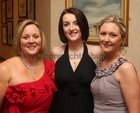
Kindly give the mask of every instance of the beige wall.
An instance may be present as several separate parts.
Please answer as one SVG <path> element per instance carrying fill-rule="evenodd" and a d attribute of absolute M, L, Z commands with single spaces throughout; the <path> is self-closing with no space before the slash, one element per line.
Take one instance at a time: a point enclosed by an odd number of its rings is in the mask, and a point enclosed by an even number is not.
<path fill-rule="evenodd" d="M 58 34 L 58 20 L 60 15 L 62 11 L 65 7 L 65 0 L 36 0 L 36 19 L 41 25 L 45 33 L 47 40 L 47 44 L 48 46 L 47 51 L 48 51 L 53 47 L 57 45 L 61 44 Z M 139 78 L 140 76 L 140 51 L 139 53 L 140 41 L 139 35 L 140 33 L 140 17 L 139 13 L 140 9 L 140 5 L 139 0 L 128 0 L 130 1 L 129 6 L 129 43 L 127 48 L 126 46 L 127 52 L 126 56 L 130 59 L 130 61 L 134 63 L 138 72 Z M 4 58 L 8 58 L 14 55 L 12 47 L 6 46 L 0 44 L 0 56 L 3 56 Z"/>
<path fill-rule="evenodd" d="M 139 78 L 140 76 L 140 51 L 139 53 L 140 45 L 140 16 L 138 11 L 140 11 L 140 5 L 139 0 L 128 0 L 130 1 L 129 6 L 129 38 L 128 47 L 126 47 L 127 52 L 126 55 L 130 60 L 135 65 L 138 72 Z M 65 8 L 65 0 L 61 0 L 57 1 L 55 0 L 51 0 L 51 48 L 56 45 L 60 44 L 59 38 L 57 32 L 58 20 L 62 10 Z"/>
<path fill-rule="evenodd" d="M 140 16 L 138 11 L 140 10 L 140 1 L 138 0 L 128 0 L 130 1 L 129 6 L 129 46 L 127 48 L 127 55 L 128 57 L 134 64 L 135 65 L 138 72 L 139 77 L 140 79 L 140 51 L 139 53 L 140 47 Z"/>
<path fill-rule="evenodd" d="M 45 34 L 47 41 L 47 45 L 46 54 L 50 49 L 51 42 L 50 38 L 51 40 L 50 35 L 51 22 L 50 11 L 51 7 L 50 3 L 51 5 L 50 1 L 52 0 L 36 0 L 36 12 L 35 10 L 36 14 L 36 21 L 38 21 L 40 23 L 43 30 Z"/>
<path fill-rule="evenodd" d="M 62 11 L 65 7 L 65 0 L 57 0 L 59 1 L 55 0 L 51 0 L 51 48 L 62 43 L 60 42 L 59 38 L 58 33 L 58 25 L 59 17 Z"/>

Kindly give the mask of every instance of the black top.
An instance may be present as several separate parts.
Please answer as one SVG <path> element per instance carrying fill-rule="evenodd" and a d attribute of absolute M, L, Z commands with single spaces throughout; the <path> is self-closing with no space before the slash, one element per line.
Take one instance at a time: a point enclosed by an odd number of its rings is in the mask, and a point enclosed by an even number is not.
<path fill-rule="evenodd" d="M 93 113 L 93 99 L 92 95 L 90 91 L 90 84 L 95 75 L 96 64 L 94 62 L 88 54 L 87 46 L 84 43 L 84 50 L 83 55 L 79 55 L 71 56 L 68 55 L 68 46 L 66 46 L 64 53 L 61 57 L 57 60 L 56 65 L 55 80 L 58 91 L 55 96 L 53 101 L 52 106 L 51 113 Z M 80 62 L 78 66 L 74 72 L 69 61 L 69 59 L 72 57 L 82 57 Z"/>

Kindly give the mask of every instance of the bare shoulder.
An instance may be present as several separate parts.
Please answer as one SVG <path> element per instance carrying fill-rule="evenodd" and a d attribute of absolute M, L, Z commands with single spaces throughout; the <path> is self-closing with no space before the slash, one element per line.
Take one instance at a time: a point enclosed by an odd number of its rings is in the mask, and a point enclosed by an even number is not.
<path fill-rule="evenodd" d="M 118 73 L 119 76 L 117 77 L 121 80 L 126 80 L 124 81 L 129 80 L 137 80 L 138 78 L 137 72 L 135 67 L 134 64 L 133 64 L 129 62 L 127 62 L 123 63 L 120 67 L 119 66 Z"/>
<path fill-rule="evenodd" d="M 88 50 L 88 52 L 90 56 L 94 61 L 97 65 L 100 59 L 103 55 L 103 53 L 100 47 L 101 46 L 95 45 L 91 45 L 87 44 Z"/>
<path fill-rule="evenodd" d="M 56 62 L 58 59 L 59 58 L 64 54 L 64 50 L 66 45 L 59 45 L 61 46 L 56 46 L 52 48 L 51 53 L 53 57 L 52 59 Z"/>
<path fill-rule="evenodd" d="M 12 68 L 14 68 L 16 63 L 17 57 L 12 57 L 14 58 L 10 58 L 6 60 L 1 63 L 0 64 L 0 81 L 4 80 L 2 81 L 6 80 L 4 81 L 9 81 L 10 80 L 12 76 L 11 75 Z"/>
<path fill-rule="evenodd" d="M 6 72 L 13 68 L 14 68 L 15 64 L 17 63 L 18 57 L 13 57 L 11 58 L 10 58 L 0 63 L 0 73 L 1 71 L 5 72 L 6 70 Z"/>
<path fill-rule="evenodd" d="M 56 46 L 52 48 L 51 52 L 54 54 L 59 54 L 64 52 L 65 45 L 59 45 L 61 46 Z"/>
<path fill-rule="evenodd" d="M 11 58 L 9 59 L 8 59 L 0 63 L 0 73 L 6 71 L 10 66 L 11 62 Z"/>
<path fill-rule="evenodd" d="M 140 97 L 140 84 L 139 80 L 134 64 L 133 64 L 129 62 L 124 62 L 123 64 L 119 66 L 119 67 L 115 73 L 115 75 L 120 85 L 121 91 L 123 95 L 125 102 L 128 108 L 128 112 L 135 113 L 133 112 L 138 113 L 139 113 Z"/>
<path fill-rule="evenodd" d="M 132 72 L 134 71 L 135 73 L 136 71 L 134 64 L 133 64 L 129 62 L 126 62 L 122 64 L 119 69 L 121 71 L 119 72 L 127 73 L 129 69 L 129 72 L 133 71 Z"/>
<path fill-rule="evenodd" d="M 100 46 L 96 45 L 92 45 L 88 44 L 87 45 L 89 52 L 91 52 L 97 54 L 98 54 L 102 52 Z"/>

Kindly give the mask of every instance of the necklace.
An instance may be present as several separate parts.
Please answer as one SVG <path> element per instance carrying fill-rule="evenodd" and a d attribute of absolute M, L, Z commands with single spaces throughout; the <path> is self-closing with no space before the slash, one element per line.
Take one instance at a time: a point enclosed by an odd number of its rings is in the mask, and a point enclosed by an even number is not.
<path fill-rule="evenodd" d="M 37 62 L 34 66 L 29 66 L 24 62 L 23 58 L 20 58 L 22 63 L 23 63 L 23 64 L 31 74 L 35 74 L 34 73 L 35 68 L 37 68 L 38 64 Z"/>

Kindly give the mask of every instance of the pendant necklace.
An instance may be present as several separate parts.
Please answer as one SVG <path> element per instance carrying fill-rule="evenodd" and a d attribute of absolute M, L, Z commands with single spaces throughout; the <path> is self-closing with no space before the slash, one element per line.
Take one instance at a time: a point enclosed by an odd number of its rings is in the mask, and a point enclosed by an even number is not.
<path fill-rule="evenodd" d="M 23 63 L 23 64 L 32 75 L 34 74 L 35 67 L 36 69 L 38 65 L 38 63 L 37 63 L 33 66 L 29 66 L 24 62 L 23 58 L 20 58 L 22 63 Z"/>

